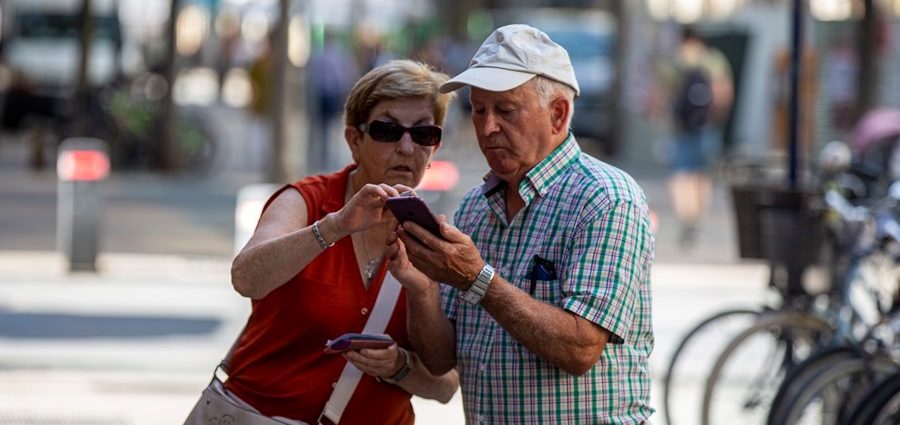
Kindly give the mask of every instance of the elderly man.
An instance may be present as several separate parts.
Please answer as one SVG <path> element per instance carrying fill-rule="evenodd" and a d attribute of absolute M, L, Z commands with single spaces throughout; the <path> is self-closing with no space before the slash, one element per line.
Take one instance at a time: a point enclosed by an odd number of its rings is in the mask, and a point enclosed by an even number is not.
<path fill-rule="evenodd" d="M 388 242 L 392 271 L 408 290 L 410 340 L 427 368 L 437 375 L 459 367 L 467 423 L 644 424 L 654 410 L 649 406 L 650 378 L 648 359 L 653 343 L 650 315 L 650 271 L 654 245 L 644 193 L 626 173 L 583 153 L 569 130 L 578 85 L 567 52 L 542 32 L 524 24 L 498 28 L 484 41 L 466 70 L 440 87 L 444 93 L 471 85 L 472 118 L 479 145 L 491 169 L 482 185 L 467 192 L 454 218 L 458 228 L 442 221 L 440 238 L 407 221 Z"/>

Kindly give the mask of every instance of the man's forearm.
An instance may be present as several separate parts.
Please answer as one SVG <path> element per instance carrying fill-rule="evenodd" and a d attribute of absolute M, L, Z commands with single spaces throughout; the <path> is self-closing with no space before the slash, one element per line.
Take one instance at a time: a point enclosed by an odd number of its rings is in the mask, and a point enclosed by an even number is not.
<path fill-rule="evenodd" d="M 456 365 L 455 342 L 455 332 L 451 323 L 444 314 L 440 304 L 440 297 L 438 285 L 434 284 L 419 294 L 408 294 L 408 329 L 411 342 L 423 364 L 433 375 L 441 375 L 453 369 Z"/>
<path fill-rule="evenodd" d="M 527 294 L 497 275 L 492 282 L 481 304 L 484 309 L 512 336 L 540 358 L 574 375 L 584 374 L 598 361 L 608 338 L 608 332 L 584 319 L 570 312 L 534 299 Z"/>
<path fill-rule="evenodd" d="M 396 384 L 411 394 L 428 399 L 436 400 L 442 403 L 448 403 L 457 390 L 459 382 L 457 372 L 452 370 L 442 375 L 435 376 L 430 373 L 421 361 L 416 354 L 411 354 L 414 358 L 413 367 L 407 378 Z"/>

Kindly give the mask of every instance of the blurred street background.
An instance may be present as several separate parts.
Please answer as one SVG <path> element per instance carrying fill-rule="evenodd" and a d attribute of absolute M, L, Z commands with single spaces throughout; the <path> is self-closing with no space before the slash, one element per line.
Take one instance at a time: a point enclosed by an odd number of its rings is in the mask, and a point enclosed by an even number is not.
<path fill-rule="evenodd" d="M 530 22 L 569 49 L 583 94 L 577 99 L 573 131 L 584 150 L 633 174 L 644 189 L 654 213 L 657 248 L 653 279 L 653 317 L 657 343 L 651 361 L 654 371 L 653 404 L 659 406 L 659 382 L 675 344 L 698 319 L 724 307 L 756 307 L 767 300 L 768 267 L 764 260 L 742 257 L 731 189 L 754 170 L 753 178 L 815 180 L 818 153 L 828 141 L 849 139 L 860 116 L 874 108 L 900 108 L 900 0 L 459 0 L 0 0 L 0 424 L 175 425 L 183 420 L 244 323 L 250 305 L 230 288 L 230 261 L 255 217 L 248 186 L 265 192 L 306 175 L 341 169 L 350 159 L 341 122 L 342 98 L 360 75 L 394 57 L 421 59 L 452 75 L 464 69 L 478 45 L 498 25 Z M 670 124 L 658 118 L 653 104 L 660 86 L 656 71 L 659 61 L 674 57 L 683 25 L 691 24 L 730 64 L 735 96 L 714 159 L 710 207 L 691 243 L 685 243 L 668 193 Z M 424 194 L 435 210 L 450 215 L 466 190 L 477 184 L 488 168 L 476 145 L 464 91 L 452 106 L 438 159 L 446 163 Z M 96 257 L 83 271 L 70 271 L 72 253 L 65 246 L 67 203 L 82 190 L 98 194 L 88 235 L 96 237 Z M 109 159 L 109 171 L 88 182 L 60 181 L 71 170 L 57 164 L 65 150 L 62 141 L 77 137 L 99 138 Z M 459 394 L 447 405 L 415 399 L 418 424 L 463 424 Z M 792 68 L 792 13 L 801 8 L 802 54 Z M 801 114 L 791 120 L 792 92 Z M 791 69 L 801 70 L 792 91 Z M 659 411 L 652 422 L 665 423 Z"/>

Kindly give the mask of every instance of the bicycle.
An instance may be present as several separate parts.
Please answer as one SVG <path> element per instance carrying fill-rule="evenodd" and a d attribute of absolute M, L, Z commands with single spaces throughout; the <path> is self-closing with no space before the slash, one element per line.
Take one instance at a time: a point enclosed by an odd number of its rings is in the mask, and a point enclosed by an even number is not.
<path fill-rule="evenodd" d="M 806 267 L 814 262 L 814 256 L 793 256 L 787 265 L 775 259 L 778 253 L 762 253 L 763 241 L 756 239 L 750 258 L 768 258 L 770 262 L 770 275 L 768 287 L 774 290 L 781 302 L 780 306 L 768 305 L 758 308 L 738 308 L 722 311 L 707 318 L 690 330 L 677 346 L 669 362 L 667 372 L 663 379 L 662 410 L 670 425 L 680 423 L 679 419 L 694 417 L 699 421 L 703 411 L 691 410 L 702 406 L 702 401 L 706 395 L 704 388 L 709 376 L 698 376 L 696 364 L 712 364 L 734 337 L 752 326 L 768 326 L 771 320 L 764 317 L 780 314 L 782 310 L 804 311 L 812 303 L 810 295 L 800 288 L 800 276 Z M 783 193 L 774 195 L 774 199 L 767 199 L 771 207 L 803 210 L 804 199 Z M 755 405 L 757 400 L 749 400 L 748 404 Z M 774 224 L 774 218 L 766 223 Z M 820 331 L 824 331 L 825 327 L 820 325 Z M 782 269 L 790 269 L 786 274 Z"/>
<path fill-rule="evenodd" d="M 854 255 L 844 292 L 846 305 L 842 307 L 847 314 L 839 316 L 838 326 L 845 338 L 842 346 L 825 351 L 809 359 L 784 381 L 775 398 L 768 419 L 769 424 L 793 424 L 813 420 L 817 423 L 850 423 L 856 414 L 857 407 L 865 403 L 868 396 L 861 390 L 872 386 L 888 375 L 900 369 L 900 357 L 896 354 L 900 321 L 900 272 L 897 265 L 900 258 L 900 228 L 894 211 L 900 203 L 900 193 L 895 193 L 876 203 L 875 208 L 854 207 L 835 191 L 829 191 L 826 200 L 833 210 L 839 214 L 846 223 L 862 224 L 867 231 L 861 232 L 853 248 Z M 865 260 L 876 258 L 875 267 L 884 266 L 888 269 L 875 283 L 885 283 L 882 288 L 869 288 L 879 315 L 878 322 L 870 326 L 863 338 L 854 339 L 851 325 L 865 323 L 851 301 L 850 290 L 867 280 L 858 278 L 861 270 L 872 267 Z M 895 185 L 895 192 L 900 192 L 900 180 Z M 891 278 L 898 284 L 891 287 Z M 894 299 L 888 299 L 893 292 Z"/>

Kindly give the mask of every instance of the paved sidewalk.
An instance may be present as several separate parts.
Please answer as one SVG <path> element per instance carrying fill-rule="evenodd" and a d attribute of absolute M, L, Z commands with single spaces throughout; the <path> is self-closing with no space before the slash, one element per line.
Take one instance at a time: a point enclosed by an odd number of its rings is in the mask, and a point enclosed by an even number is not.
<path fill-rule="evenodd" d="M 229 262 L 216 258 L 126 254 L 103 254 L 99 274 L 66 274 L 63 258 L 52 252 L 0 251 L 0 423 L 114 424 L 151 425 L 180 423 L 210 376 L 210 372 L 239 331 L 249 311 L 249 302 L 233 292 L 228 283 Z M 765 269 L 759 265 L 661 264 L 655 266 L 653 280 L 654 321 L 657 344 L 651 360 L 655 376 L 653 402 L 658 404 L 660 375 L 677 339 L 701 317 L 724 306 L 751 305 L 762 299 Z M 415 399 L 418 422 L 424 424 L 463 424 L 459 395 L 448 405 Z"/>

